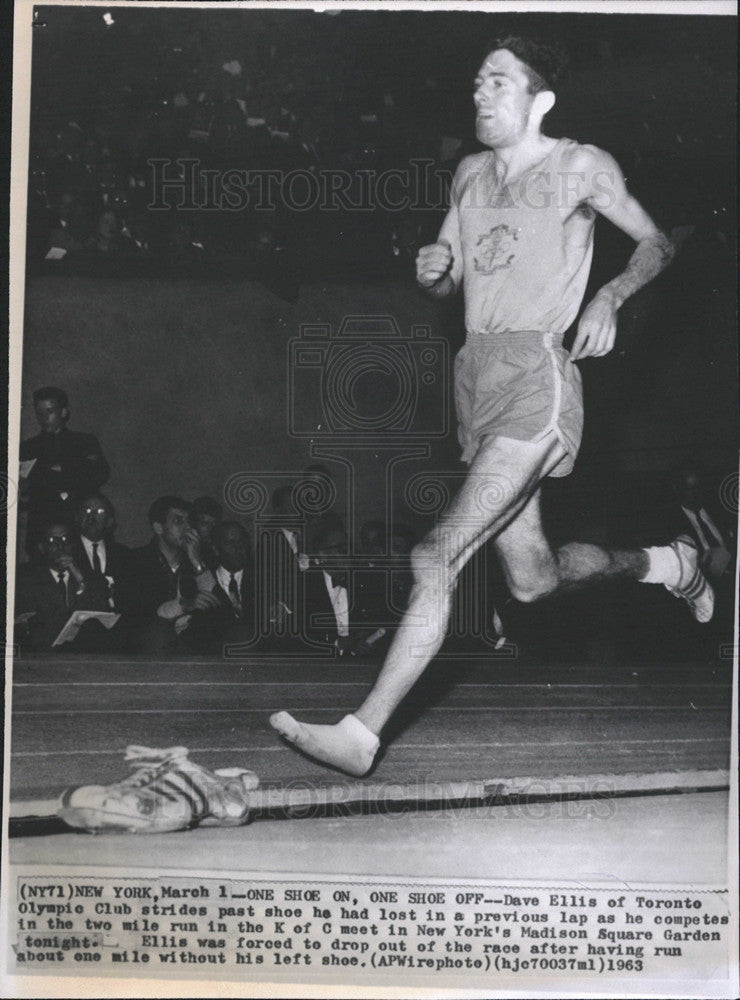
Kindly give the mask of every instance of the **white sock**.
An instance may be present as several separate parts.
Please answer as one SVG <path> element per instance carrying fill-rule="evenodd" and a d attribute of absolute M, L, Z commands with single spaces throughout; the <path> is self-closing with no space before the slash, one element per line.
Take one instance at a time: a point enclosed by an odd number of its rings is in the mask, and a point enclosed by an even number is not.
<path fill-rule="evenodd" d="M 306 753 L 322 761 L 356 776 L 364 775 L 371 767 L 379 746 L 379 738 L 353 715 L 347 715 L 336 725 L 321 725 L 300 723 L 286 712 L 279 712 L 270 717 L 270 724 L 288 740 Z"/>
<path fill-rule="evenodd" d="M 656 584 L 662 584 L 672 587 L 676 587 L 680 584 L 681 570 L 681 565 L 677 554 L 671 546 L 649 547 L 644 549 L 649 559 L 649 570 L 640 582 Z"/>
<path fill-rule="evenodd" d="M 363 748 L 375 754 L 379 746 L 379 740 L 378 736 L 366 727 L 354 714 L 346 715 L 341 721 L 340 724 L 347 732 L 352 734 L 359 743 L 362 744 Z"/>

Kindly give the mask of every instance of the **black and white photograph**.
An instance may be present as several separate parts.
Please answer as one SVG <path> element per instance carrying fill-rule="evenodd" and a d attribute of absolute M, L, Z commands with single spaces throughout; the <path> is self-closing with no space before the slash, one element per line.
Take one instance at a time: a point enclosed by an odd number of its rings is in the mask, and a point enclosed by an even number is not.
<path fill-rule="evenodd" d="M 599 996 L 734 997 L 738 988 L 736 771 L 738 443 L 736 288 L 736 4 L 728 2 L 233 3 L 15 2 L 13 31 L 8 472 L 3 489 L 9 528 L 0 990 L 2 996 L 459 996 Z"/>

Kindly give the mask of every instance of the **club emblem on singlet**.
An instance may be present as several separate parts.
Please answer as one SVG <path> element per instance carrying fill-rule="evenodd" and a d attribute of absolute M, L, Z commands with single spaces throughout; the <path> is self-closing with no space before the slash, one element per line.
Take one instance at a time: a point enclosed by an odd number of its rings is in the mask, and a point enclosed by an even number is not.
<path fill-rule="evenodd" d="M 476 247 L 478 254 L 474 256 L 474 267 L 477 272 L 484 274 L 490 274 L 495 271 L 509 266 L 515 255 L 512 249 L 518 238 L 517 231 L 503 223 L 493 227 L 488 233 L 480 236 L 477 242 Z"/>

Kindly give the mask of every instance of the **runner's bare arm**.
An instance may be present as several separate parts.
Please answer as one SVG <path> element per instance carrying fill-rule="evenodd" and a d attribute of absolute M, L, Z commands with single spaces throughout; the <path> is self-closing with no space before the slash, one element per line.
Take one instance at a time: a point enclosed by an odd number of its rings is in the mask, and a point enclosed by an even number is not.
<path fill-rule="evenodd" d="M 457 290 L 462 279 L 463 265 L 456 191 L 460 188 L 461 181 L 468 166 L 465 159 L 459 166 L 453 183 L 450 208 L 441 227 L 437 242 L 421 248 L 416 261 L 416 276 L 418 285 L 435 298 L 445 298 L 454 294 Z"/>
<path fill-rule="evenodd" d="M 673 258 L 676 249 L 669 237 L 662 232 L 635 198 L 629 194 L 619 165 L 609 154 L 594 147 L 583 147 L 579 152 L 581 162 L 573 165 L 577 172 L 585 174 L 586 180 L 585 202 L 638 243 L 624 271 L 598 291 L 582 315 L 571 353 L 571 360 L 603 356 L 613 348 L 617 329 L 616 313 L 624 301 L 664 270 Z"/>
<path fill-rule="evenodd" d="M 416 261 L 416 276 L 418 285 L 435 298 L 445 298 L 454 294 L 458 288 L 462 273 L 462 266 L 457 217 L 457 209 L 453 207 L 448 213 L 442 226 L 437 242 L 421 248 Z"/>

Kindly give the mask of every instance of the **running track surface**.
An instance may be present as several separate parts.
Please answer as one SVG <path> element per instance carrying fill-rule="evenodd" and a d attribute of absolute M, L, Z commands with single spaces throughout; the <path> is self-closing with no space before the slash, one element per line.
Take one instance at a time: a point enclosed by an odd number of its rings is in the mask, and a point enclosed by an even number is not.
<path fill-rule="evenodd" d="M 405 784 L 528 776 L 554 780 L 561 775 L 601 775 L 729 768 L 731 665 L 685 664 L 548 666 L 501 660 L 436 662 L 413 691 L 386 733 L 386 744 L 370 780 Z M 348 780 L 287 748 L 267 723 L 272 711 L 287 709 L 309 722 L 332 722 L 357 707 L 378 671 L 378 665 L 341 660 L 313 662 L 258 658 L 229 664 L 204 660 L 164 661 L 57 659 L 15 662 L 13 681 L 11 799 L 53 797 L 68 785 L 110 783 L 129 773 L 122 754 L 129 743 L 156 747 L 187 746 L 192 759 L 208 767 L 244 766 L 256 771 L 263 783 L 325 785 Z"/>

